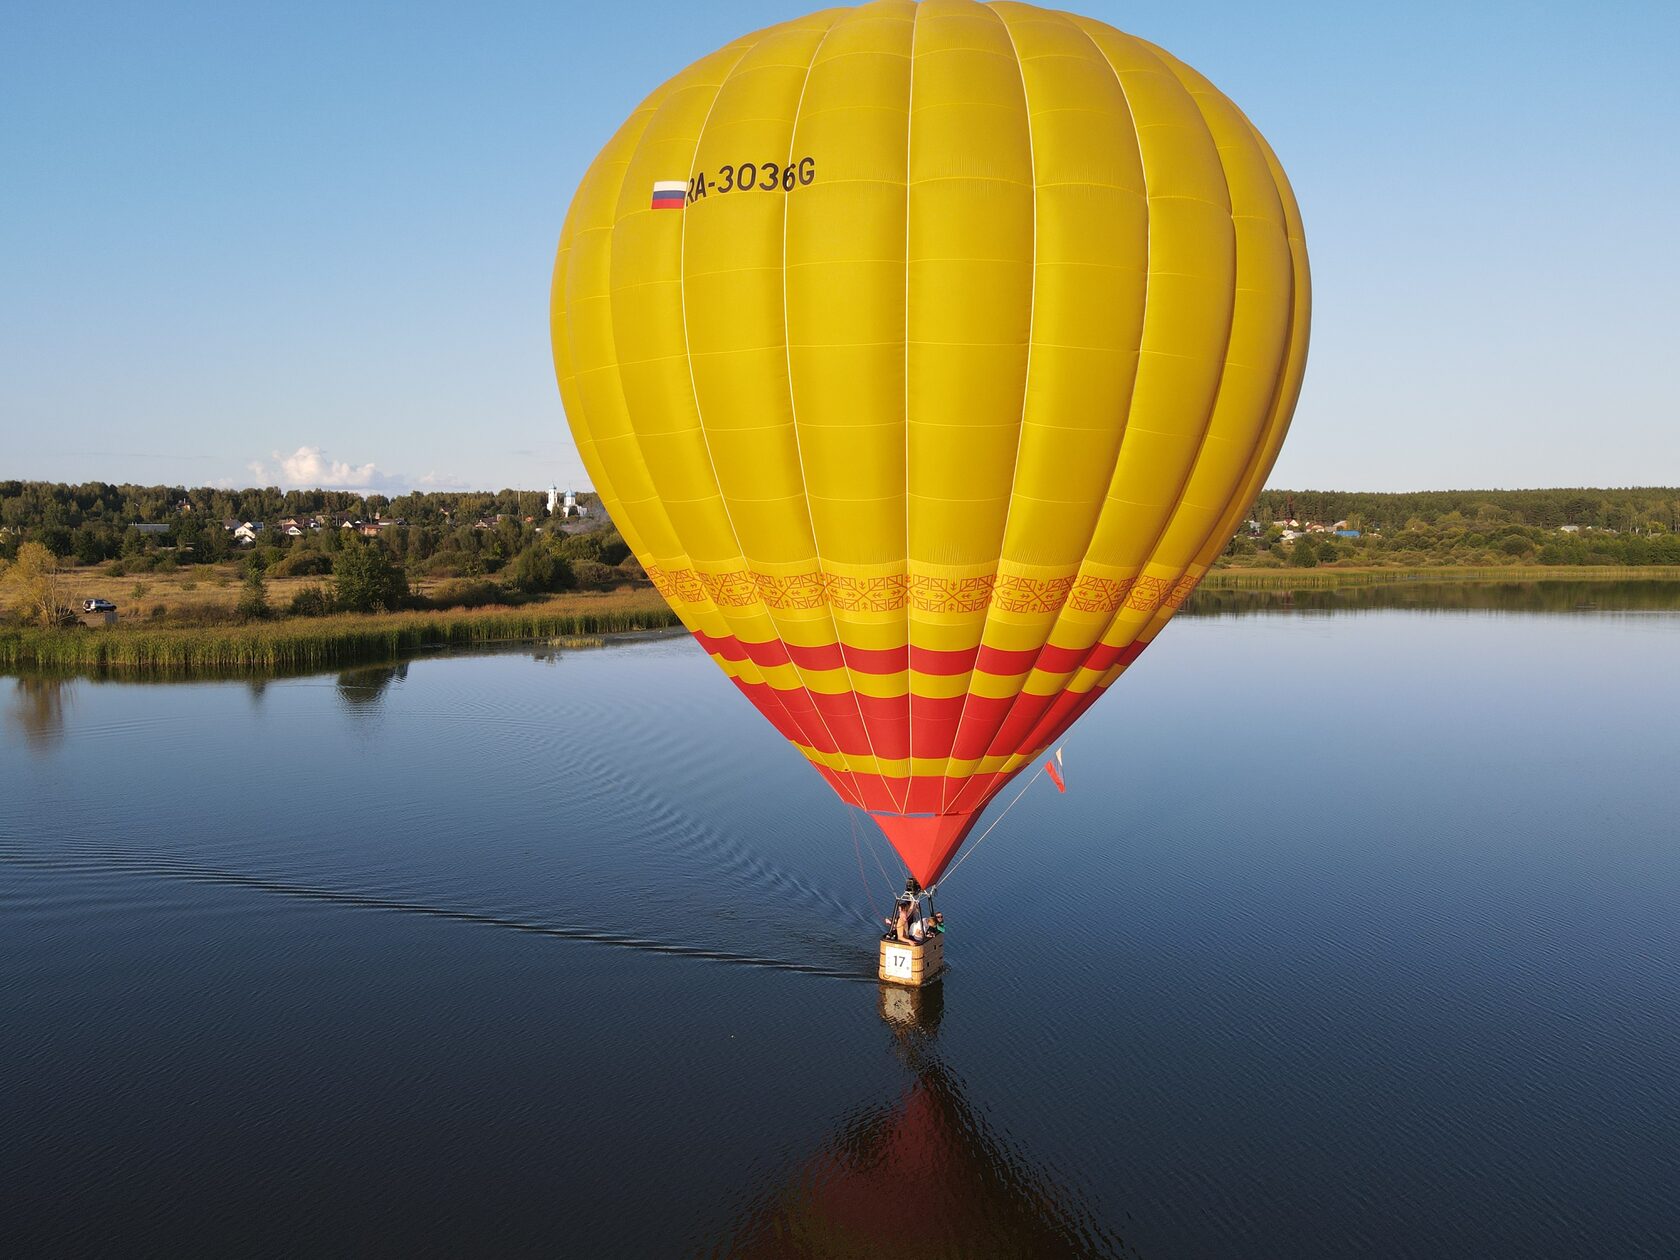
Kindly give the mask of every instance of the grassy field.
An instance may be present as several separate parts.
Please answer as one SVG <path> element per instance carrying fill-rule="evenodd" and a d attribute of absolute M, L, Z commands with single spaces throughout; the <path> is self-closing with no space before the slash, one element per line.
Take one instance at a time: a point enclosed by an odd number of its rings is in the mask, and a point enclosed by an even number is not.
<path fill-rule="evenodd" d="M 513 640 L 582 640 L 608 634 L 670 627 L 679 623 L 655 590 L 624 590 L 606 593 L 574 593 L 516 607 L 282 619 L 238 625 L 175 626 L 134 623 L 77 630 L 0 629 L 0 669 L 37 669 L 108 673 L 138 672 L 174 675 L 217 675 L 324 668 L 391 658 L 429 647 L 458 646 Z"/>
<path fill-rule="evenodd" d="M 1392 567 L 1339 565 L 1309 569 L 1278 567 L 1235 567 L 1214 569 L 1201 584 L 1208 589 L 1307 590 L 1408 581 L 1680 580 L 1680 567 L 1502 565 L 1473 567 L 1427 566 Z M 84 599 L 98 597 L 117 603 L 123 627 L 147 621 L 204 623 L 232 619 L 241 588 L 237 565 L 227 564 L 116 578 L 106 576 L 100 568 L 73 568 L 60 576 L 67 603 L 78 609 Z M 285 610 L 298 590 L 323 586 L 328 580 L 317 576 L 269 579 L 269 603 L 277 612 Z M 648 609 L 665 607 L 655 592 L 645 589 L 624 597 L 643 598 Z M 416 593 L 425 595 L 437 582 L 422 580 L 415 584 Z"/>
<path fill-rule="evenodd" d="M 150 620 L 180 620 L 201 623 L 233 618 L 240 591 L 240 572 L 236 562 L 110 578 L 102 567 L 70 568 L 59 576 L 66 603 L 79 611 L 85 598 L 103 598 L 118 605 L 120 622 L 127 623 Z M 282 613 L 301 589 L 326 586 L 328 577 L 268 578 L 267 587 L 270 606 Z M 414 584 L 415 592 L 425 596 L 438 582 L 423 578 Z"/>
<path fill-rule="evenodd" d="M 1511 565 L 1472 567 L 1455 566 L 1415 567 L 1253 568 L 1215 569 L 1204 578 L 1200 588 L 1210 590 L 1313 590 L 1410 582 L 1491 582 L 1680 580 L 1680 566 L 1579 566 Z"/>

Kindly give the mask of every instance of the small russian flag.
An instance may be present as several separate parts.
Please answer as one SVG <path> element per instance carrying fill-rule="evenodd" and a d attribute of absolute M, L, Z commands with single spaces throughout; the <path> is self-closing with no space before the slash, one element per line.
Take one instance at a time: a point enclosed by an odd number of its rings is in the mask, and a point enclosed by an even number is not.
<path fill-rule="evenodd" d="M 1066 793 L 1066 784 L 1060 768 L 1062 761 L 1062 749 L 1058 748 L 1055 752 L 1054 759 L 1046 761 L 1044 767 L 1060 793 Z"/>
<path fill-rule="evenodd" d="M 682 209 L 686 205 L 687 185 L 684 181 L 656 181 L 653 187 L 651 209 Z"/>

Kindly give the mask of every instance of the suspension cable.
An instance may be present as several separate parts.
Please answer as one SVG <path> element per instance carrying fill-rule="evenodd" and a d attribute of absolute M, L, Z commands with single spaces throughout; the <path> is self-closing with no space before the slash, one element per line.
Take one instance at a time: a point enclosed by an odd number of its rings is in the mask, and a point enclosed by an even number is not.
<path fill-rule="evenodd" d="M 937 881 L 941 885 L 946 884 L 954 873 L 968 859 L 981 843 L 1002 821 L 1031 787 L 1045 772 L 1048 762 L 1045 762 L 1027 782 L 986 830 L 970 844 L 954 865 Z"/>
<path fill-rule="evenodd" d="M 854 846 L 854 851 L 860 876 L 860 880 L 864 888 L 866 904 L 869 908 L 869 914 L 872 920 L 874 915 L 874 907 L 873 892 L 868 880 L 863 863 L 862 850 L 855 814 L 848 810 L 848 815 Z"/>
<path fill-rule="evenodd" d="M 895 882 L 882 863 L 868 828 L 864 826 L 863 831 L 865 846 L 869 849 L 871 857 L 886 885 L 888 898 L 895 900 L 897 895 Z"/>
<path fill-rule="evenodd" d="M 849 809 L 847 813 L 852 838 L 854 843 L 854 851 L 860 876 L 860 882 L 864 885 L 866 900 L 873 908 L 873 896 L 865 873 L 855 817 Z"/>

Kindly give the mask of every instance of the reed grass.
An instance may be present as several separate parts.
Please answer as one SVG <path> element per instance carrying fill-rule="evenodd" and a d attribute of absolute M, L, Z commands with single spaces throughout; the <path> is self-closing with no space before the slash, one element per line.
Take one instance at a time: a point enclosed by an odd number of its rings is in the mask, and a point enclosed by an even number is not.
<path fill-rule="evenodd" d="M 240 674 L 322 669 L 391 658 L 430 648 L 510 641 L 567 639 L 666 628 L 680 623 L 654 592 L 575 598 L 529 606 L 290 619 L 233 626 L 151 628 L 143 626 L 61 630 L 0 629 L 0 669 L 34 669 L 70 672 L 196 674 Z"/>
<path fill-rule="evenodd" d="M 426 649 L 517 641 L 543 641 L 556 646 L 593 645 L 606 635 L 674 627 L 680 622 L 654 591 L 619 592 L 599 595 L 575 595 L 527 606 L 288 619 L 227 626 L 157 627 L 138 625 L 64 630 L 0 629 L 0 669 L 183 676 L 309 671 L 391 659 Z M 1413 582 L 1680 581 L 1680 566 L 1514 566 L 1292 569 L 1222 569 L 1208 573 L 1202 590 L 1314 590 Z"/>
<path fill-rule="evenodd" d="M 1234 568 L 1213 570 L 1202 580 L 1201 590 L 1312 590 L 1411 582 L 1487 582 L 1680 580 L 1680 566 L 1580 566 L 1512 565 L 1508 566 L 1440 566 L 1296 569 L 1292 568 Z"/>

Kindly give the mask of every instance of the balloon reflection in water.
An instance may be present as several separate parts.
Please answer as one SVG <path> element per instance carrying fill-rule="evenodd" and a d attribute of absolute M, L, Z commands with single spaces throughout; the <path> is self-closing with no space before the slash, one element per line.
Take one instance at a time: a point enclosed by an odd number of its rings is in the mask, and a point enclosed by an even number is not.
<path fill-rule="evenodd" d="M 914 1077 L 904 1095 L 893 1105 L 860 1109 L 783 1185 L 762 1197 L 711 1255 L 735 1257 L 913 1256 L 917 1260 L 978 1256 L 1067 1256 L 1132 1254 L 1122 1240 L 1103 1228 L 1069 1190 L 1055 1185 L 968 1105 L 960 1078 L 936 1054 L 935 1036 L 944 1010 L 943 985 L 918 990 L 882 984 L 878 1009 L 898 1041 L 898 1053 Z"/>

